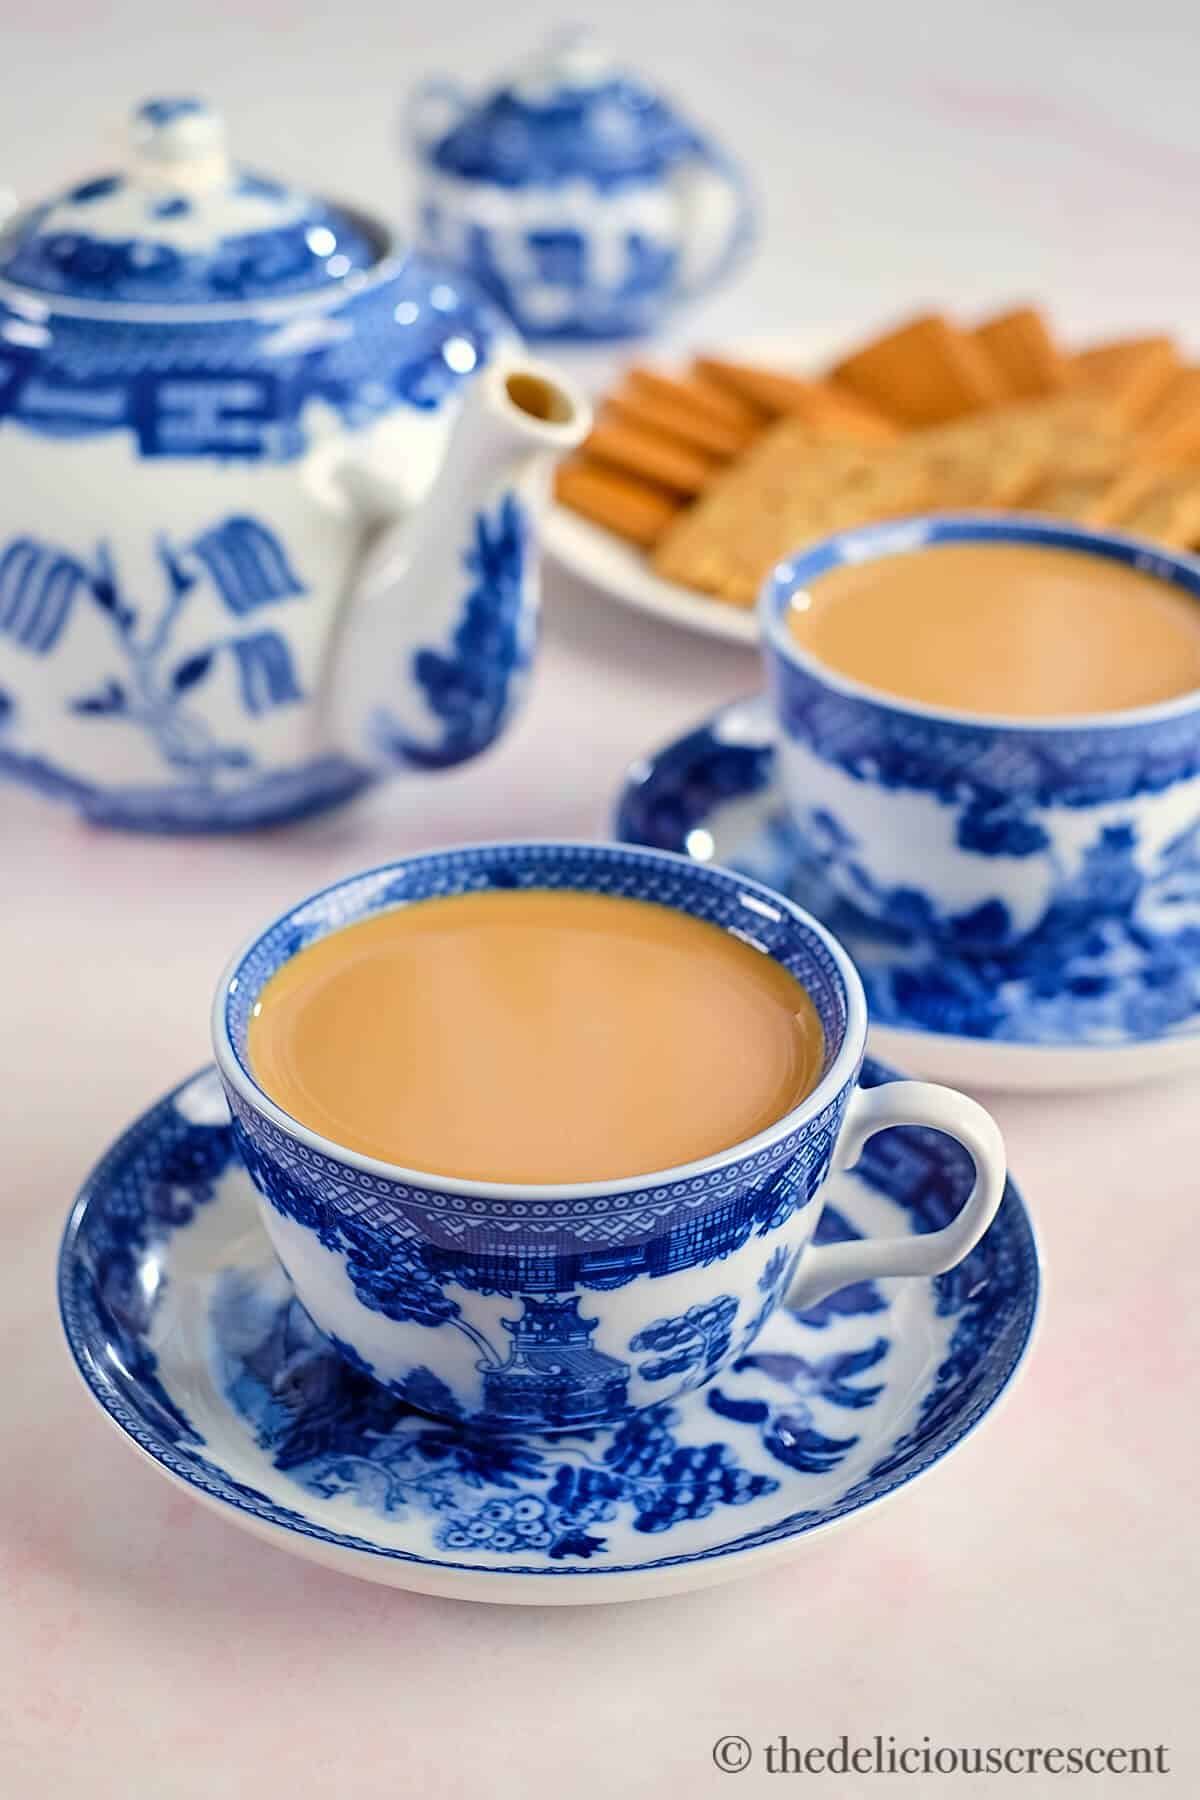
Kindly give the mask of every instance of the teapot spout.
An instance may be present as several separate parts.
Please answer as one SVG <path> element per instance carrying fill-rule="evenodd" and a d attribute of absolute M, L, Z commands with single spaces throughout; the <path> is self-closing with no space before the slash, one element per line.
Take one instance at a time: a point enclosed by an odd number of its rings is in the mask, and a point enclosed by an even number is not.
<path fill-rule="evenodd" d="M 407 531 L 404 560 L 386 567 L 352 599 L 334 671 L 335 730 L 350 755 L 378 770 L 446 768 L 482 752 L 499 736 L 520 703 L 534 655 L 540 595 L 539 519 L 547 500 L 547 474 L 554 458 L 579 443 L 590 428 L 589 405 L 558 373 L 538 361 L 514 356 L 497 358 L 469 383 L 438 477 Z"/>

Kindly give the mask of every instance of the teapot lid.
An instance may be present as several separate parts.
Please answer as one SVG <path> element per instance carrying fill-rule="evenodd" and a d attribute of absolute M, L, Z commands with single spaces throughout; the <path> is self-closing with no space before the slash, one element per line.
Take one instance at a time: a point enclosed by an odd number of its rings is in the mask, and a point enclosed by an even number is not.
<path fill-rule="evenodd" d="M 91 178 L 21 216 L 0 241 L 0 277 L 39 294 L 95 303 L 228 304 L 299 296 L 341 285 L 347 276 L 376 264 L 383 250 L 363 223 L 330 203 L 233 164 L 227 157 L 223 119 L 200 99 L 164 97 L 143 102 L 133 113 L 130 152 L 123 169 Z"/>
<path fill-rule="evenodd" d="M 697 135 L 662 98 L 619 67 L 587 33 L 571 32 L 555 39 L 482 102 L 466 111 L 426 152 L 434 166 L 450 175 L 514 187 L 582 179 L 600 187 L 654 178 L 699 147 Z"/>

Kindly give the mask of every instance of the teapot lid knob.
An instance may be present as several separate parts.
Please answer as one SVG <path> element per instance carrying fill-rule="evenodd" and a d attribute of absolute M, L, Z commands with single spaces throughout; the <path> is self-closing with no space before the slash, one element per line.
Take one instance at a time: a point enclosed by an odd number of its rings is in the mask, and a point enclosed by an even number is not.
<path fill-rule="evenodd" d="M 227 173 L 224 122 L 220 114 L 200 99 L 189 97 L 158 97 L 145 100 L 135 108 L 132 119 L 133 148 L 139 160 L 176 179 L 180 177 L 221 178 Z"/>

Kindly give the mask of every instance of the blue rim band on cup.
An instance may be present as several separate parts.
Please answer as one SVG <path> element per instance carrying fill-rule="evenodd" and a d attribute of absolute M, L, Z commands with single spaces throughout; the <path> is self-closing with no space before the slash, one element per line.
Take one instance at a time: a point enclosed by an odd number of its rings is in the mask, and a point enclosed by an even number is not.
<path fill-rule="evenodd" d="M 758 611 L 779 739 L 781 777 L 797 827 L 843 897 L 864 916 L 903 935 L 938 938 L 966 951 L 996 954 L 1043 933 L 1048 947 L 1166 880 L 1200 818 L 1200 691 L 1123 712 L 1043 720 L 974 714 L 889 696 L 824 667 L 791 638 L 786 615 L 795 593 L 835 567 L 954 542 L 1019 543 L 1102 556 L 1167 581 L 1200 602 L 1200 561 L 1129 537 L 1022 516 L 961 514 L 891 521 L 840 534 L 779 565 L 765 584 Z"/>
<path fill-rule="evenodd" d="M 709 1176 L 744 1159 L 771 1155 L 787 1143 L 793 1131 L 823 1109 L 862 1059 L 867 1011 L 858 975 L 835 939 L 798 906 L 755 881 L 718 869 L 699 870 L 686 856 L 623 846 L 549 841 L 489 844 L 417 854 L 334 883 L 290 909 L 253 937 L 231 960 L 219 984 L 211 1022 L 217 1059 L 224 1083 L 272 1123 L 365 1175 L 491 1202 L 486 1215 L 506 1220 L 511 1205 L 538 1191 L 538 1184 L 491 1183 L 424 1174 L 343 1148 L 292 1120 L 257 1084 L 245 1049 L 253 997 L 300 949 L 359 919 L 399 906 L 464 892 L 527 887 L 607 893 L 663 903 L 748 937 L 794 975 L 815 1002 L 827 1051 L 819 1084 L 796 1108 L 743 1144 L 685 1165 L 619 1181 L 544 1184 L 547 1192 L 581 1200 L 612 1194 L 615 1185 L 628 1195 Z"/>
<path fill-rule="evenodd" d="M 217 988 L 212 1034 L 239 1151 L 258 1194 L 263 1226 L 313 1322 L 350 1362 L 421 1411 L 495 1430 L 569 1430 L 620 1420 L 703 1384 L 745 1349 L 781 1300 L 809 1304 L 841 1286 L 877 1275 L 929 1273 L 960 1261 L 987 1227 L 1004 1191 L 1004 1161 L 998 1131 L 982 1109 L 947 1090 L 900 1082 L 898 1094 L 857 1088 L 868 1026 L 861 984 L 844 950 L 799 907 L 753 881 L 666 852 L 581 843 L 489 844 L 414 856 L 335 884 L 283 914 L 235 955 Z M 441 896 L 527 887 L 616 895 L 666 905 L 735 933 L 789 970 L 808 991 L 821 1021 L 826 1048 L 820 1081 L 806 1098 L 763 1132 L 699 1161 L 640 1176 L 573 1184 L 490 1183 L 426 1174 L 359 1155 L 299 1125 L 259 1087 L 246 1057 L 247 1026 L 264 983 L 306 946 L 363 917 Z M 931 1125 L 957 1138 L 975 1161 L 976 1181 L 960 1213 L 946 1227 L 921 1237 L 811 1246 L 823 1185 L 838 1155 L 855 1154 L 872 1133 L 898 1123 Z"/>

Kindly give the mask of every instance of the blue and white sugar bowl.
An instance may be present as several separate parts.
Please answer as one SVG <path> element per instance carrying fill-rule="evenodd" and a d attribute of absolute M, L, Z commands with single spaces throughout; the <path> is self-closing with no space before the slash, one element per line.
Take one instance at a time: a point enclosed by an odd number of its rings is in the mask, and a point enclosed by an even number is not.
<path fill-rule="evenodd" d="M 482 751 L 505 726 L 521 693 L 536 639 L 538 467 L 587 432 L 587 409 L 552 372 L 524 360 L 507 321 L 468 284 L 404 252 L 384 224 L 232 163 L 220 119 L 199 100 L 153 100 L 137 109 L 125 164 L 15 217 L 0 239 L 0 774 L 71 803 L 96 822 L 149 829 L 215 829 L 282 821 L 347 798 L 381 774 L 444 767 Z"/>
<path fill-rule="evenodd" d="M 450 82 L 433 80 L 417 91 L 411 106 L 411 135 L 421 171 L 419 231 L 426 251 L 474 276 L 498 299 L 526 336 L 593 340 L 650 332 L 676 303 L 707 289 L 727 273 L 748 246 L 753 232 L 746 186 L 735 164 L 657 94 L 617 66 L 587 37 L 575 33 L 555 41 L 500 88 L 474 101 Z"/>

